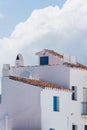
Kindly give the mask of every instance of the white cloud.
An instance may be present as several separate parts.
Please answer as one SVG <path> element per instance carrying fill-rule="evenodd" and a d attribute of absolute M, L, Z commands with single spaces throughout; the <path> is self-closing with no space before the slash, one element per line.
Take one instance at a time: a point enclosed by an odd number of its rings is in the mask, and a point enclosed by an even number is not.
<path fill-rule="evenodd" d="M 74 54 L 78 56 L 79 60 L 84 63 L 87 64 L 86 58 L 87 46 L 87 0 L 67 0 L 62 9 L 58 9 L 60 8 L 57 6 L 54 7 L 50 6 L 46 8 L 37 10 L 34 10 L 29 18 L 24 22 L 18 24 L 15 28 L 10 37 L 6 38 L 0 39 L 0 58 L 1 56 L 0 65 L 1 65 L 4 63 L 9 63 L 13 64 L 15 59 L 16 54 L 20 52 L 21 53 L 22 53 L 28 64 L 35 63 L 34 57 L 34 53 L 41 49 L 46 48 L 53 49 L 57 51 L 58 52 L 64 53 L 68 53 L 74 55 Z"/>

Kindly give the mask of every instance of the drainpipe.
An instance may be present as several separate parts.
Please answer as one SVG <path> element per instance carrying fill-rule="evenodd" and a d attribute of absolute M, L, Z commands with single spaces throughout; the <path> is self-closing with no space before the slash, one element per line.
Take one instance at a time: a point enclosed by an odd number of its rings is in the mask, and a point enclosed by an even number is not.
<path fill-rule="evenodd" d="M 69 117 L 67 117 L 67 130 L 69 130 Z"/>
<path fill-rule="evenodd" d="M 8 130 L 8 115 L 5 115 L 5 130 Z"/>

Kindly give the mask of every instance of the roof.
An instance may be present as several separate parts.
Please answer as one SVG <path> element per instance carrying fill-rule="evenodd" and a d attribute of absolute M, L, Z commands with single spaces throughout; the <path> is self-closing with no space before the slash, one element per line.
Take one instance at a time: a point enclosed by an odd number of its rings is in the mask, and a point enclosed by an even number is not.
<path fill-rule="evenodd" d="M 65 65 L 69 67 L 76 68 L 78 68 L 87 70 L 87 66 L 84 65 L 77 62 L 77 64 L 73 64 L 66 62 L 67 63 L 62 63 Z"/>
<path fill-rule="evenodd" d="M 76 62 L 75 64 L 68 62 L 64 62 L 63 65 L 65 65 L 69 67 L 76 68 L 83 69 L 87 70 L 87 66 L 84 65 L 80 63 Z M 40 53 L 44 53 L 43 54 L 47 52 L 53 55 L 63 59 L 64 57 L 64 56 L 54 51 L 54 50 L 45 49 L 41 51 L 36 53 L 36 55 L 39 55 Z M 60 64 L 49 64 L 47 65 L 43 65 L 46 66 L 58 66 Z M 14 66 L 11 68 L 15 68 L 26 67 L 30 67 L 28 66 Z M 35 67 L 44 66 L 42 65 L 37 65 L 33 66 L 29 66 L 31 67 Z"/>
<path fill-rule="evenodd" d="M 45 53 L 47 52 L 55 56 L 58 56 L 59 58 L 63 58 L 63 55 L 60 54 L 54 51 L 54 50 L 45 49 L 41 51 L 36 53 L 36 55 L 37 55 L 42 52 L 46 52 Z"/>
<path fill-rule="evenodd" d="M 49 88 L 63 90 L 68 91 L 72 91 L 68 88 L 66 88 L 53 84 L 43 81 L 39 80 L 26 78 L 22 77 L 14 76 L 9 76 L 10 79 L 14 80 L 28 84 L 36 86 L 43 88 Z"/>

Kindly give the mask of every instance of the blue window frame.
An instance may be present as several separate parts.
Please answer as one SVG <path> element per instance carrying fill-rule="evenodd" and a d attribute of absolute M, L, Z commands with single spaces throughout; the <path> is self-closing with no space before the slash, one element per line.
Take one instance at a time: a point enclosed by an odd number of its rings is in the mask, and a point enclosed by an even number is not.
<path fill-rule="evenodd" d="M 40 57 L 40 65 L 48 65 L 49 61 L 49 57 L 47 56 L 43 56 L 45 57 Z"/>
<path fill-rule="evenodd" d="M 59 111 L 59 97 L 57 96 L 53 96 L 53 111 Z"/>

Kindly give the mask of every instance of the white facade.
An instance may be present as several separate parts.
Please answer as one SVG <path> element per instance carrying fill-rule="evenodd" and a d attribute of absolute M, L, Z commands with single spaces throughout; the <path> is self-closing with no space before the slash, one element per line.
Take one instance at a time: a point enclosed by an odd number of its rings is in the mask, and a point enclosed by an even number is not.
<path fill-rule="evenodd" d="M 9 123 L 7 130 L 28 130 L 30 129 L 35 130 L 40 130 L 41 128 L 40 121 L 41 123 L 41 117 L 40 100 L 40 94 L 41 88 L 39 87 L 35 87 L 31 85 L 27 84 L 12 80 L 7 77 L 4 77 L 2 80 L 2 87 L 3 85 L 2 92 L 2 109 L 3 109 L 1 113 L 0 111 L 0 116 L 4 117 L 3 118 L 3 123 L 5 123 L 5 116 L 8 115 L 8 125 Z M 5 128 L 4 130 L 6 130 Z"/>
<path fill-rule="evenodd" d="M 86 95 L 84 95 L 83 90 L 85 87 L 87 90 L 87 77 L 86 79 L 87 73 L 87 69 L 86 71 L 81 69 L 70 69 L 70 86 L 76 86 L 77 88 L 77 97 L 76 101 L 72 101 L 71 104 L 72 105 L 71 108 L 72 108 L 71 111 L 73 114 L 72 113 L 71 123 L 76 124 L 78 126 L 78 130 L 85 130 L 84 127 L 84 125 L 87 125 L 87 97 L 85 102 L 83 99 L 85 98 L 83 97 L 87 95 L 87 91 L 86 90 Z M 85 106 L 85 111 L 84 109 Z M 85 112 L 86 110 L 86 114 Z"/>
<path fill-rule="evenodd" d="M 70 108 L 71 102 L 71 94 L 70 92 L 66 92 L 59 90 L 53 90 L 45 89 L 47 90 L 43 90 L 41 94 L 42 95 L 41 98 L 42 103 L 41 101 L 42 118 L 42 130 L 50 130 L 50 128 L 53 128 L 55 130 L 61 129 L 62 130 L 70 130 L 69 127 L 69 121 L 70 113 L 70 109 L 67 108 Z M 59 98 L 59 111 L 53 111 L 53 96 L 58 96 Z"/>
<path fill-rule="evenodd" d="M 38 60 L 39 65 L 33 66 L 24 66 L 24 62 L 23 58 L 21 54 L 18 54 L 15 62 L 15 66 L 13 67 L 7 64 L 3 66 L 2 87 L 2 92 L 0 108 L 0 130 L 59 130 L 57 129 L 64 130 L 87 130 L 87 67 L 78 63 L 75 57 L 76 56 L 69 56 L 65 55 L 63 56 L 51 50 L 46 49 L 37 53 L 36 53 L 39 58 L 39 62 Z"/>

